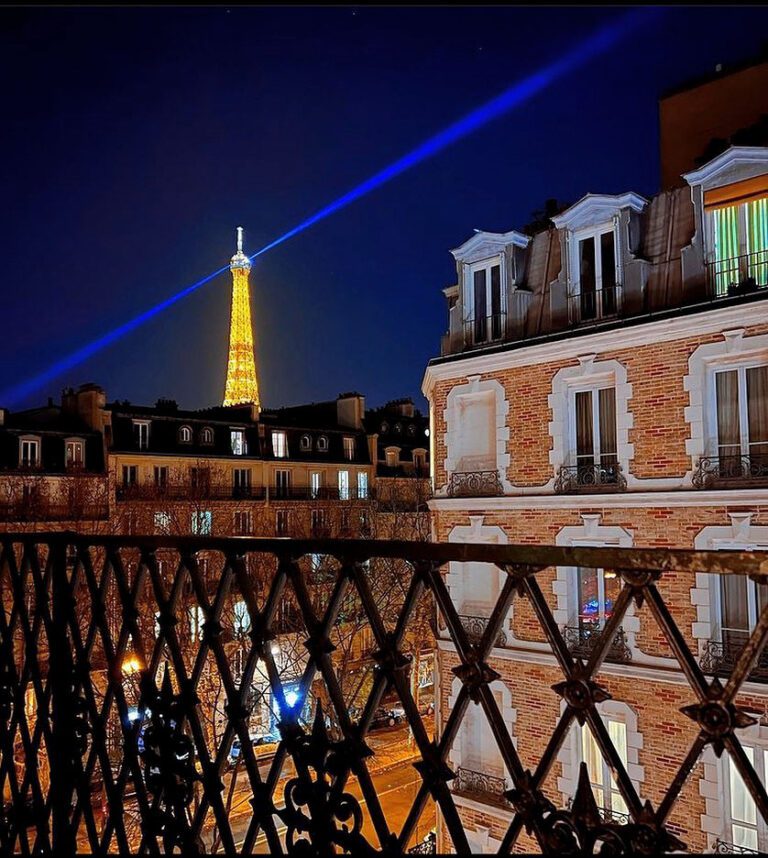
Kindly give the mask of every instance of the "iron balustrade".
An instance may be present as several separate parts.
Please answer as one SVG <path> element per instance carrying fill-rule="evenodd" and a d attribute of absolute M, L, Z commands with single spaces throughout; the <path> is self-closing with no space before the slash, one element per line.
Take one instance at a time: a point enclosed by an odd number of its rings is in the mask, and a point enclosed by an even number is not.
<path fill-rule="evenodd" d="M 481 640 L 489 623 L 490 617 L 478 616 L 473 616 L 464 614 L 460 614 L 459 616 L 468 638 L 471 642 L 475 643 Z M 503 629 L 498 632 L 494 645 L 497 647 L 505 647 L 507 644 L 507 637 L 506 633 Z"/>
<path fill-rule="evenodd" d="M 692 476 L 692 483 L 695 489 L 735 486 L 764 485 L 768 484 L 768 456 L 762 455 L 730 455 L 726 456 L 700 456 Z"/>
<path fill-rule="evenodd" d="M 569 293 L 567 298 L 568 308 L 568 318 L 571 324 L 594 323 L 601 320 L 614 318 L 619 314 L 621 306 L 621 285 L 599 289 Z"/>
<path fill-rule="evenodd" d="M 555 493 L 560 494 L 624 491 L 628 487 L 621 465 L 616 462 L 612 463 L 583 463 L 572 465 L 561 465 L 558 470 L 554 486 Z"/>
<path fill-rule="evenodd" d="M 452 791 L 456 793 L 479 798 L 483 801 L 495 804 L 508 808 L 509 804 L 505 797 L 508 787 L 506 779 L 462 766 L 457 766 Z"/>
<path fill-rule="evenodd" d="M 757 722 L 736 700 L 768 640 L 768 606 L 764 607 L 726 679 L 709 683 L 686 638 L 691 618 L 683 605 L 679 625 L 661 593 L 668 576 L 694 581 L 695 575 L 737 574 L 768 581 L 768 558 L 761 553 L 356 540 L 304 540 L 219 537 L 103 536 L 60 532 L 0 534 L 0 782 L 8 799 L 0 818 L 0 849 L 4 853 L 210 851 L 214 840 L 221 855 L 251 854 L 262 834 L 271 853 L 329 854 L 336 848 L 362 853 L 405 854 L 431 799 L 440 809 L 442 823 L 456 852 L 471 851 L 452 789 L 462 784 L 447 762 L 470 704 L 481 707 L 511 785 L 503 793 L 513 812 L 498 851 L 508 854 L 526 829 L 545 854 L 592 853 L 607 843 L 614 852 L 653 854 L 683 849 L 668 820 L 706 747 L 729 755 L 764 821 L 768 822 L 768 795 L 741 744 L 739 730 Z M 680 711 L 692 721 L 690 744 L 670 782 L 653 784 L 654 804 L 639 794 L 596 708 L 610 695 L 601 682 L 601 669 L 630 606 L 642 604 L 645 621 L 657 625 L 678 664 L 688 701 Z M 547 744 L 531 771 L 524 766 L 491 686 L 499 676 L 488 664 L 494 643 L 517 598 L 540 626 L 562 681 L 552 686 L 554 716 Z M 623 583 L 602 634 L 586 660 L 574 660 L 539 583 L 539 575 L 556 566 L 601 568 L 614 571 Z M 393 828 L 370 775 L 377 754 L 368 742 L 369 728 L 386 694 L 398 697 L 412 735 L 420 778 L 404 822 Z M 440 731 L 433 737 L 414 700 L 407 635 L 425 605 L 447 631 L 459 686 L 450 711 L 438 712 Z M 632 821 L 603 820 L 582 762 L 571 808 L 558 808 L 544 791 L 566 735 L 576 723 L 587 723 Z M 443 572 L 449 562 L 495 563 L 505 579 L 480 641 L 471 641 L 448 591 Z M 339 615 L 356 603 L 374 644 L 372 678 L 353 718 L 343 692 L 345 677 L 335 649 Z M 280 738 L 270 761 L 260 766 L 249 735 L 250 703 L 256 673 L 262 674 Z M 235 680 L 224 633 L 231 601 L 245 601 L 251 630 L 235 644 L 242 649 Z M 225 800 L 223 782 L 234 738 L 239 739 L 243 788 L 235 812 Z M 312 553 L 332 559 L 337 579 L 319 595 L 303 569 Z M 281 661 L 291 640 L 302 646 L 303 668 L 286 672 Z M 312 714 L 310 691 L 318 687 L 342 738 L 329 736 L 319 696 Z M 301 633 L 284 637 L 276 632 L 287 601 Z M 396 566 L 402 587 L 381 586 L 381 572 Z M 221 683 L 215 710 L 206 689 L 213 678 Z M 393 604 L 381 599 L 396 590 L 402 596 Z"/>
<path fill-rule="evenodd" d="M 757 850 L 724 841 L 720 839 L 716 839 L 713 845 L 713 854 L 725 854 L 748 855 L 756 855 L 760 854 Z"/>
<path fill-rule="evenodd" d="M 630 814 L 618 811 L 598 805 L 596 807 L 600 817 L 605 823 L 617 823 L 625 825 L 630 823 L 632 818 Z M 571 797 L 566 805 L 570 811 L 573 807 L 573 800 Z"/>
<path fill-rule="evenodd" d="M 720 676 L 729 676 L 737 662 L 742 649 L 749 636 L 746 632 L 742 633 L 725 630 L 722 634 L 722 639 L 706 641 L 701 655 L 700 664 L 701 668 L 705 673 Z M 748 676 L 749 681 L 768 683 L 768 651 L 765 651 L 759 658 Z"/>
<path fill-rule="evenodd" d="M 563 628 L 564 639 L 571 655 L 578 658 L 587 659 L 591 653 L 600 643 L 604 630 L 604 624 L 590 626 L 585 625 L 575 626 L 567 626 Z M 627 663 L 632 661 L 632 654 L 627 642 L 626 635 L 623 628 L 619 627 L 615 634 L 611 645 L 606 656 L 607 661 L 618 663 Z"/>
<path fill-rule="evenodd" d="M 505 311 L 487 316 L 473 317 L 464 321 L 463 326 L 465 347 L 475 347 L 479 345 L 490 344 L 502 341 L 506 336 L 507 315 Z"/>
<path fill-rule="evenodd" d="M 41 522 L 50 521 L 71 522 L 104 520 L 109 517 L 109 507 L 107 503 L 73 503 L 67 504 L 50 502 L 36 498 L 32 498 L 27 501 L 22 499 L 10 501 L 0 501 L 0 521 L 9 522 Z"/>
<path fill-rule="evenodd" d="M 745 294 L 763 289 L 768 286 L 768 248 L 727 259 L 706 261 L 705 265 L 707 286 L 710 294 L 713 298 L 723 298 Z"/>
<path fill-rule="evenodd" d="M 503 495 L 504 491 L 497 468 L 492 470 L 458 471 L 451 473 L 447 490 L 449 497 L 486 497 Z"/>

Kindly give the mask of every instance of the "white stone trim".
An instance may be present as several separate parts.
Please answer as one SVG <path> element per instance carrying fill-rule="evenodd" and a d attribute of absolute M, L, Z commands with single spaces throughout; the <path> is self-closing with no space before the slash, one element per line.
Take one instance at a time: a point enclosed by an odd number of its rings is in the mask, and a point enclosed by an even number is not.
<path fill-rule="evenodd" d="M 495 398 L 496 456 L 496 466 L 504 491 L 510 491 L 512 487 L 507 478 L 507 472 L 510 462 L 510 456 L 506 449 L 510 434 L 510 430 L 506 423 L 509 412 L 509 405 L 503 385 L 496 379 L 481 380 L 479 375 L 466 376 L 466 383 L 454 387 L 447 396 L 444 415 L 446 454 L 444 465 L 448 479 L 458 466 L 458 461 L 452 456 L 451 449 L 455 450 L 460 436 L 460 419 L 458 402 L 462 396 L 491 391 Z M 441 488 L 445 491 L 446 485 Z"/>
<path fill-rule="evenodd" d="M 653 320 L 610 331 L 602 331 L 503 350 L 488 354 L 467 355 L 427 366 L 422 384 L 422 391 L 428 400 L 435 382 L 467 377 L 469 373 L 486 374 L 519 367 L 577 358 L 579 354 L 631 349 L 640 346 L 717 333 L 730 328 L 747 327 L 768 323 L 768 302 L 760 301 L 732 307 L 721 307 L 661 320 Z"/>
<path fill-rule="evenodd" d="M 609 222 L 623 210 L 628 208 L 636 212 L 641 212 L 647 204 L 648 200 L 632 191 L 617 195 L 594 194 L 589 193 L 565 211 L 551 219 L 557 229 L 576 230 L 600 225 Z"/>
<path fill-rule="evenodd" d="M 634 709 L 624 702 L 615 700 L 608 700 L 597 704 L 597 710 L 603 718 L 623 721 L 627 727 L 627 772 L 641 798 L 645 772 L 644 767 L 639 762 L 639 752 L 643 745 L 643 737 L 638 726 L 638 718 Z M 558 787 L 563 797 L 563 805 L 575 795 L 578 783 L 579 767 L 581 760 L 581 753 L 579 745 L 579 735 L 580 727 L 575 718 L 557 756 L 562 768 L 562 775 L 558 779 Z M 566 708 L 566 702 L 561 701 L 561 718 Z"/>
<path fill-rule="evenodd" d="M 730 184 L 734 182 L 764 174 L 768 171 L 768 147 L 739 146 L 732 146 L 700 168 L 681 175 L 690 186 L 700 186 L 705 190 Z"/>
<path fill-rule="evenodd" d="M 507 246 L 512 245 L 524 249 L 530 242 L 530 237 L 513 230 L 506 233 L 495 233 L 477 230 L 474 235 L 458 247 L 450 251 L 456 261 L 460 263 L 472 263 L 484 260 L 504 253 Z"/>

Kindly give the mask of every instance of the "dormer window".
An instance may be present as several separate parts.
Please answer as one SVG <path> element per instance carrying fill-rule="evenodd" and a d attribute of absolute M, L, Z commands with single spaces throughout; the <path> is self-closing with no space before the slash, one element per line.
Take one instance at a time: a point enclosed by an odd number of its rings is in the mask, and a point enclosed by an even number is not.
<path fill-rule="evenodd" d="M 179 430 L 179 443 L 184 444 L 192 444 L 192 429 L 188 426 L 182 426 Z"/>
<path fill-rule="evenodd" d="M 398 466 L 399 458 L 399 448 L 395 447 L 391 447 L 386 449 L 385 454 L 386 467 L 390 468 L 394 468 Z"/>
<path fill-rule="evenodd" d="M 214 440 L 214 435 L 212 427 L 204 427 L 201 432 L 200 440 L 201 444 L 205 446 L 209 446 L 213 444 Z"/>
<path fill-rule="evenodd" d="M 320 452 L 328 452 L 328 440 L 327 436 L 321 435 L 317 441 L 317 450 Z"/>
<path fill-rule="evenodd" d="M 616 314 L 618 305 L 618 288 L 616 243 L 616 229 L 613 223 L 609 223 L 596 230 L 593 228 L 573 233 L 572 240 L 571 271 L 572 276 L 569 285 L 569 308 L 571 320 L 579 322 L 605 318 Z"/>
<path fill-rule="evenodd" d="M 247 449 L 244 430 L 240 429 L 230 429 L 231 441 L 231 450 L 234 455 L 246 455 Z"/>
<path fill-rule="evenodd" d="M 19 463 L 22 468 L 35 468 L 39 467 L 41 463 L 40 448 L 40 439 L 37 437 L 21 437 L 19 444 Z"/>
<path fill-rule="evenodd" d="M 501 339 L 504 331 L 504 297 L 502 287 L 502 257 L 495 258 L 470 265 L 470 279 L 465 300 L 468 299 L 467 314 L 466 318 L 471 328 L 471 337 L 473 342 L 482 343 Z"/>
<path fill-rule="evenodd" d="M 286 458 L 288 455 L 287 436 L 284 431 L 274 431 L 272 434 L 272 441 L 273 455 L 277 458 Z"/>
<path fill-rule="evenodd" d="M 300 437 L 300 450 L 303 452 L 308 452 L 312 450 L 312 440 L 310 435 L 305 434 Z"/>
<path fill-rule="evenodd" d="M 355 457 L 355 438 L 350 436 L 343 436 L 343 444 L 344 458 L 349 461 L 352 461 Z"/>
<path fill-rule="evenodd" d="M 85 445 L 83 439 L 71 438 L 65 440 L 65 464 L 68 469 L 78 469 L 84 467 L 85 451 Z"/>
<path fill-rule="evenodd" d="M 140 451 L 147 450 L 148 446 L 150 427 L 150 422 L 146 420 L 133 420 L 133 426 L 134 436 L 137 446 Z"/>

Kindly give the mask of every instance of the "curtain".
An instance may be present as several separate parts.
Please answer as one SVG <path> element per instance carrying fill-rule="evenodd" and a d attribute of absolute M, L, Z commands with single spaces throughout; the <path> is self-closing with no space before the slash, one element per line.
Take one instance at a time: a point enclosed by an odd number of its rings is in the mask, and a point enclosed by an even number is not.
<path fill-rule="evenodd" d="M 756 827 L 756 809 L 754 801 L 749 793 L 743 780 L 730 758 L 726 756 L 729 775 L 730 797 L 730 816 L 732 823 L 745 823 Z M 737 824 L 732 824 L 734 844 L 757 849 L 757 832 L 753 829 L 749 829 Z M 747 745 L 742 745 L 745 754 L 753 766 L 754 764 L 754 748 Z"/>
<path fill-rule="evenodd" d="M 737 258 L 739 254 L 738 219 L 738 206 L 727 206 L 712 211 L 714 231 L 715 268 L 716 278 L 716 296 L 728 295 L 729 285 L 739 283 L 739 272 Z"/>
<path fill-rule="evenodd" d="M 592 402 L 592 391 L 582 391 L 575 394 L 576 438 L 576 448 L 577 464 L 582 465 L 594 463 L 594 444 Z"/>
<path fill-rule="evenodd" d="M 748 276 L 754 279 L 757 285 L 768 285 L 768 198 L 762 198 L 746 204 L 747 246 L 747 253 L 750 254 L 748 270 Z"/>
<path fill-rule="evenodd" d="M 617 460 L 616 413 L 615 388 L 604 388 L 599 390 L 599 424 L 600 436 L 599 440 L 601 459 L 602 464 L 615 464 Z"/>
<path fill-rule="evenodd" d="M 715 374 L 717 408 L 718 454 L 721 459 L 730 456 L 739 456 L 741 452 L 740 441 L 740 425 L 738 403 L 738 373 L 735 369 L 730 371 L 719 372 Z"/>
<path fill-rule="evenodd" d="M 627 728 L 625 723 L 621 721 L 608 720 L 608 732 L 622 762 L 626 769 L 628 760 L 627 743 Z M 611 810 L 620 813 L 628 813 L 628 808 L 622 796 L 616 787 L 616 782 L 612 775 Z"/>
<path fill-rule="evenodd" d="M 757 457 L 757 464 L 763 463 L 768 464 L 768 366 L 751 367 L 746 370 L 747 404 L 750 457 Z"/>
<path fill-rule="evenodd" d="M 749 632 L 749 625 L 747 587 L 751 583 L 744 575 L 720 575 L 722 613 L 722 624 L 724 643 L 729 636 L 725 632 L 738 632 L 730 637 L 734 645 L 738 645 L 743 642 L 743 633 Z"/>

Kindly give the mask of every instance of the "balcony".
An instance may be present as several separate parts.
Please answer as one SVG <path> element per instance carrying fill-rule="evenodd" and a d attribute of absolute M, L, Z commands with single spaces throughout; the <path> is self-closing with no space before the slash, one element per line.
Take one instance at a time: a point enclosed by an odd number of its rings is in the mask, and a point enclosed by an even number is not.
<path fill-rule="evenodd" d="M 728 677 L 735 667 L 746 642 L 749 637 L 749 633 L 724 630 L 721 640 L 710 640 L 706 642 L 700 661 L 700 667 L 705 673 L 723 677 Z M 768 648 L 761 655 L 748 677 L 749 681 L 764 683 L 768 682 Z"/>
<path fill-rule="evenodd" d="M 714 298 L 726 298 L 753 293 L 768 287 L 768 248 L 756 252 L 722 260 L 710 261 L 706 263 L 706 278 L 709 294 Z"/>
<path fill-rule="evenodd" d="M 465 615 L 461 614 L 459 618 L 470 642 L 478 645 L 488 626 L 489 621 L 489 617 Z M 500 630 L 494 643 L 494 647 L 505 647 L 507 644 L 507 634 L 502 630 Z"/>
<path fill-rule="evenodd" d="M 684 849 L 667 824 L 709 744 L 724 740 L 731 753 L 744 755 L 740 729 L 750 716 L 741 703 L 748 665 L 723 658 L 717 670 L 730 673 L 727 684 L 709 684 L 690 650 L 690 610 L 664 603 L 675 582 L 720 573 L 723 552 L 390 541 L 98 535 L 67 532 L 0 534 L 0 590 L 6 598 L 0 616 L 0 753 L 15 765 L 0 823 L 2 854 L 148 853 L 211 852 L 227 855 L 292 851 L 297 838 L 306 854 L 374 853 L 384 841 L 389 855 L 405 855 L 436 824 L 435 803 L 456 850 L 470 853 L 459 794 L 516 812 L 505 837 L 508 852 L 525 848 L 519 838 L 527 823 L 543 854 L 586 854 L 609 830 L 612 843 L 633 843 L 639 829 L 652 854 Z M 562 740 L 581 720 L 596 719 L 606 691 L 599 666 L 573 662 L 551 611 L 550 569 L 575 565 L 612 570 L 623 582 L 606 629 L 613 636 L 631 605 L 642 599 L 644 619 L 659 626 L 681 668 L 676 674 L 680 711 L 692 729 L 676 734 L 678 769 L 647 766 L 643 794 L 638 793 L 609 734 L 600 745 L 632 820 L 603 821 L 583 765 L 572 809 L 553 804 L 548 779 L 556 769 Z M 547 662 L 543 706 L 512 688 L 519 723 L 537 723 L 537 759 L 529 771 L 517 755 L 513 730 L 496 703 L 491 639 L 465 647 L 461 619 L 443 576 L 450 562 L 494 563 L 509 577 L 493 609 L 498 617 L 520 600 L 549 650 L 536 653 Z M 412 756 L 419 775 L 393 799 L 370 770 L 386 757 L 370 726 L 389 691 L 398 699 L 413 738 Z M 424 650 L 432 617 L 446 630 L 455 700 L 434 719 L 422 719 L 409 668 L 414 647 Z M 448 757 L 471 707 L 479 707 L 507 780 L 466 766 L 452 771 Z M 281 736 L 267 777 L 250 742 L 252 677 L 257 669 L 263 678 L 265 707 Z M 358 619 L 372 647 L 367 683 L 354 716 L 348 710 L 350 688 L 361 689 L 334 643 Z M 732 552 L 728 555 L 728 574 L 768 580 L 768 563 L 763 552 Z M 244 600 L 251 629 L 238 643 L 240 668 L 224 644 Z M 336 584 L 314 583 L 305 568 L 312 554 L 324 554 L 337 573 Z M 670 753 L 669 736 L 647 731 L 643 751 L 649 761 Z M 765 793 L 757 775 L 749 768 L 741 774 L 759 814 Z M 243 758 L 236 784 L 226 762 L 237 737 Z M 620 703 L 631 682 L 611 683 L 610 694 Z M 328 735 L 326 713 L 336 720 L 339 734 Z M 300 652 L 300 668 L 288 660 L 292 647 Z M 29 620 L 28 591 L 34 593 L 34 620 Z M 748 642 L 756 648 L 763 629 L 757 628 Z M 36 825 L 28 828 L 30 802 Z"/>
<path fill-rule="evenodd" d="M 510 805 L 503 795 L 508 788 L 506 779 L 460 766 L 456 770 L 456 776 L 452 784 L 452 791 L 456 794 L 476 799 L 487 804 L 492 804 L 510 810 Z"/>
<path fill-rule="evenodd" d="M 443 336 L 441 354 L 450 354 L 477 349 L 502 342 L 508 339 L 508 316 L 505 311 L 491 315 L 468 319 L 462 322 L 460 330 L 452 333 Z"/>
<path fill-rule="evenodd" d="M 616 492 L 627 490 L 627 483 L 620 463 L 600 464 L 588 463 L 590 464 L 563 465 L 559 468 L 555 479 L 554 490 L 556 494 L 577 494 Z"/>
<path fill-rule="evenodd" d="M 594 324 L 602 320 L 615 319 L 619 314 L 621 303 L 621 286 L 580 292 L 570 292 L 567 297 L 568 313 L 568 318 L 571 325 Z"/>
<path fill-rule="evenodd" d="M 467 497 L 471 498 L 500 496 L 505 494 L 497 468 L 492 470 L 458 471 L 451 473 L 447 489 L 448 497 Z"/>
<path fill-rule="evenodd" d="M 582 625 L 580 626 L 566 626 L 563 630 L 563 636 L 567 647 L 572 656 L 587 661 L 595 649 L 600 646 L 602 640 L 604 627 L 600 625 L 589 626 Z M 619 627 L 606 656 L 606 661 L 617 663 L 628 663 L 632 661 L 632 654 L 627 642 L 623 628 Z"/>
<path fill-rule="evenodd" d="M 700 457 L 692 476 L 693 488 L 700 489 L 739 487 L 762 487 L 768 485 L 768 456 L 762 455 L 732 455 L 717 457 Z"/>
<path fill-rule="evenodd" d="M 71 503 L 56 503 L 41 499 L 30 498 L 8 501 L 0 501 L 0 521 L 9 522 L 69 522 L 105 520 L 110 516 L 107 502 Z"/>
<path fill-rule="evenodd" d="M 753 855 L 758 855 L 762 853 L 744 846 L 742 846 L 717 839 L 713 845 L 713 854 Z"/>

